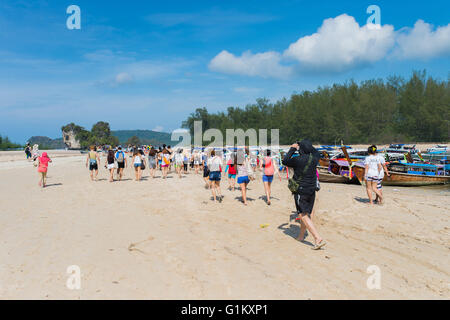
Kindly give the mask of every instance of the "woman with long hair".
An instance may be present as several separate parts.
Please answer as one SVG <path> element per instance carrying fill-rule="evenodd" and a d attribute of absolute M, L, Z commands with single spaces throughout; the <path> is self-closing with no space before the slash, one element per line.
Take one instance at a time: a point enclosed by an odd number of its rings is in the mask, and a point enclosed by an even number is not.
<path fill-rule="evenodd" d="M 136 148 L 135 148 L 133 152 L 133 154 L 132 161 L 135 172 L 135 181 L 140 181 L 141 179 L 141 166 L 143 161 L 142 156 Z"/>
<path fill-rule="evenodd" d="M 157 160 L 158 162 L 157 155 L 157 150 L 152 146 L 148 154 L 148 166 L 150 171 L 150 175 L 153 179 L 154 177 L 155 171 L 157 168 Z"/>
<path fill-rule="evenodd" d="M 181 178 L 181 174 L 183 167 L 183 159 L 184 161 L 183 149 L 179 149 L 177 153 L 174 156 L 175 160 L 174 158 L 176 173 L 177 173 L 179 178 Z"/>
<path fill-rule="evenodd" d="M 234 153 L 230 155 L 232 156 L 227 157 L 230 159 L 227 162 L 225 173 L 228 173 L 228 181 L 229 185 L 228 189 L 231 191 L 234 191 L 235 189 L 236 181 L 237 167 L 235 164 L 235 155 Z"/>
<path fill-rule="evenodd" d="M 114 178 L 115 161 L 114 152 L 111 147 L 108 151 L 107 158 L 107 162 L 104 167 L 108 169 L 110 173 L 110 177 L 109 182 L 113 182 L 114 180 L 113 176 Z"/>
<path fill-rule="evenodd" d="M 162 169 L 163 179 L 166 179 L 168 173 L 170 162 L 170 153 L 165 146 L 161 153 L 161 161 L 162 159 L 161 165 Z"/>
<path fill-rule="evenodd" d="M 249 151 L 246 149 L 244 154 L 244 149 L 239 149 L 235 156 L 234 163 L 237 167 L 237 182 L 241 189 L 242 198 L 242 202 L 247 206 L 247 197 L 246 190 L 247 192 L 247 187 L 250 181 L 249 174 L 249 170 L 251 170 L 251 166 L 247 157 Z"/>
<path fill-rule="evenodd" d="M 260 168 L 263 172 L 262 180 L 264 185 L 266 196 L 266 201 L 269 206 L 271 203 L 270 199 L 271 193 L 271 184 L 273 180 L 273 177 L 275 172 L 277 173 L 280 180 L 281 182 L 281 176 L 278 170 L 278 166 L 274 163 L 274 161 L 271 156 L 271 150 L 267 149 L 265 153 L 265 157 L 259 162 Z"/>

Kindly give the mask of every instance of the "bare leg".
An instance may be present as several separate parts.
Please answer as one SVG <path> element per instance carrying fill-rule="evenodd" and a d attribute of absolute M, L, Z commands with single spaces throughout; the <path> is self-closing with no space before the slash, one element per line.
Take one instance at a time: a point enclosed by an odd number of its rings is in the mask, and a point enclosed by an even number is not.
<path fill-rule="evenodd" d="M 217 190 L 217 193 L 220 199 L 219 200 L 221 203 L 222 197 L 220 186 L 220 181 L 215 181 L 215 186 Z"/>
<path fill-rule="evenodd" d="M 271 203 L 270 198 L 270 183 L 266 181 L 265 180 L 264 185 L 266 196 L 266 200 L 268 205 L 272 204 Z"/>
<path fill-rule="evenodd" d="M 242 196 L 243 201 L 244 205 L 247 205 L 246 191 L 247 183 L 244 183 L 240 184 Z"/>
<path fill-rule="evenodd" d="M 314 225 L 314 224 L 308 215 L 309 214 L 303 213 L 301 215 L 301 219 L 302 221 L 305 225 L 307 230 L 311 233 L 314 238 L 315 242 L 316 245 L 320 243 L 323 239 L 322 238 L 319 234 Z"/>
<path fill-rule="evenodd" d="M 47 186 L 46 185 L 46 174 L 48 173 L 44 172 L 42 173 L 43 187 Z"/>
<path fill-rule="evenodd" d="M 303 241 L 305 237 L 306 230 L 306 226 L 302 220 L 300 220 L 301 227 L 300 228 L 300 232 L 298 238 L 299 241 Z"/>
<path fill-rule="evenodd" d="M 366 188 L 367 194 L 369 198 L 369 202 L 372 206 L 373 202 L 373 198 L 372 191 L 373 190 L 372 185 L 372 181 L 367 181 L 366 179 Z"/>
<path fill-rule="evenodd" d="M 376 196 L 379 200 L 379 203 L 382 204 L 383 200 L 381 190 L 377 189 L 377 183 L 375 180 L 373 183 L 373 192 L 375 192 Z"/>
<path fill-rule="evenodd" d="M 214 181 L 210 181 L 210 189 L 213 195 L 214 202 L 216 202 L 216 196 L 215 187 L 215 183 Z"/>

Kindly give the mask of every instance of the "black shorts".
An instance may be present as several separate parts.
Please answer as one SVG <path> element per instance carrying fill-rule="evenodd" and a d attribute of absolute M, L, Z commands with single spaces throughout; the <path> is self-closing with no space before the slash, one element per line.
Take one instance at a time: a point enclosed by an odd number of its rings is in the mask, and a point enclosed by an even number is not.
<path fill-rule="evenodd" d="M 210 173 L 210 170 L 205 167 L 203 171 L 203 176 L 204 178 L 209 177 Z"/>
<path fill-rule="evenodd" d="M 300 194 L 298 193 L 294 194 L 294 198 L 297 211 L 298 214 L 304 213 L 311 214 L 312 211 L 314 206 L 315 198 L 315 192 L 311 193 L 313 194 Z"/>
<path fill-rule="evenodd" d="M 124 168 L 125 168 L 125 162 L 116 162 L 118 163 L 118 167 L 119 169 Z"/>
<path fill-rule="evenodd" d="M 96 163 L 90 163 L 89 168 L 90 171 L 94 170 L 98 170 L 98 164 Z"/>

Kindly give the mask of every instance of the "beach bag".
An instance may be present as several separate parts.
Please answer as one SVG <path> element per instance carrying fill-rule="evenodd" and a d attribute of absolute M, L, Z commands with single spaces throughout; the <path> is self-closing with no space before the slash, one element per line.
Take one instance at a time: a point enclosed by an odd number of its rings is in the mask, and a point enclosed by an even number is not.
<path fill-rule="evenodd" d="M 141 170 L 145 170 L 146 167 L 145 166 L 144 162 L 142 162 L 140 168 L 141 166 Z"/>
<path fill-rule="evenodd" d="M 164 164 L 168 165 L 170 162 L 167 158 L 167 156 L 166 158 L 163 154 L 163 160 Z"/>
<path fill-rule="evenodd" d="M 300 186 L 299 184 L 302 179 L 304 174 L 305 174 L 309 167 L 312 161 L 312 154 L 309 154 L 309 158 L 306 166 L 305 166 L 301 176 L 300 177 L 299 176 L 297 180 L 293 178 L 293 177 L 288 180 L 288 186 L 289 190 L 293 193 L 298 193 L 298 190 Z"/>

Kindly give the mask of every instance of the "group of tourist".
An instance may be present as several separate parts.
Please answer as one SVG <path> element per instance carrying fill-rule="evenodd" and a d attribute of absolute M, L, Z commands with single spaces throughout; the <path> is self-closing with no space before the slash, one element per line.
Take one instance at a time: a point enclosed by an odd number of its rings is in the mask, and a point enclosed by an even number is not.
<path fill-rule="evenodd" d="M 269 149 L 250 152 L 249 148 L 239 148 L 231 151 L 224 149 L 184 148 L 174 150 L 169 146 L 164 145 L 158 148 L 151 146 L 128 146 L 124 151 L 120 145 L 115 150 L 111 147 L 107 148 L 104 166 L 109 172 L 109 181 L 113 183 L 115 173 L 118 181 L 122 180 L 124 175 L 124 169 L 130 165 L 134 171 L 136 181 L 141 181 L 143 172 L 148 166 L 150 173 L 150 177 L 155 178 L 155 172 L 159 169 L 164 180 L 173 169 L 179 178 L 192 171 L 196 174 L 203 173 L 206 188 L 211 190 L 213 202 L 222 202 L 223 196 L 220 183 L 224 174 L 228 182 L 228 190 L 234 191 L 237 184 L 241 192 L 243 205 L 247 205 L 247 189 L 250 182 L 256 179 L 256 172 L 261 171 L 265 192 L 267 205 L 271 205 L 271 185 L 275 175 L 282 181 L 282 173 L 285 169 L 289 182 L 288 186 L 294 197 L 295 206 L 298 214 L 297 221 L 301 224 L 299 238 L 303 242 L 307 231 L 313 236 L 315 243 L 312 249 L 319 249 L 325 245 L 312 220 L 316 193 L 320 188 L 317 167 L 320 156 L 318 152 L 307 139 L 293 144 L 284 156 Z M 382 203 L 383 199 L 381 182 L 385 174 L 389 175 L 383 156 L 378 155 L 376 146 L 372 145 L 368 149 L 369 154 L 365 160 L 365 174 L 366 188 L 370 204 L 375 202 Z M 39 174 L 39 185 L 45 187 L 48 166 L 52 161 L 45 152 L 40 156 L 36 145 L 32 150 L 28 145 L 26 149 L 27 158 L 34 158 Z M 96 181 L 101 163 L 101 152 L 105 149 L 91 146 L 86 158 L 86 165 L 89 169 L 91 180 Z M 293 172 L 289 180 L 288 167 Z M 373 192 L 376 197 L 373 201 Z"/>

